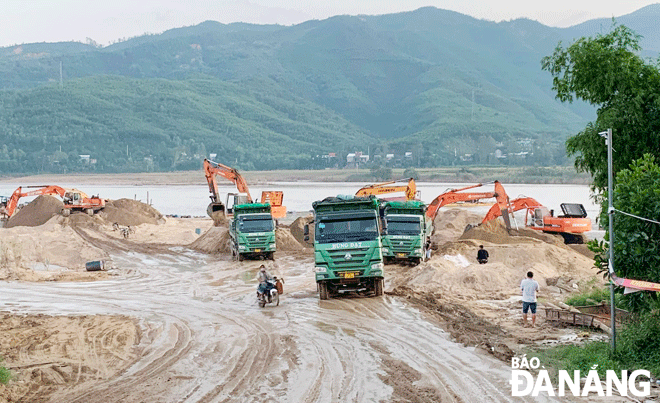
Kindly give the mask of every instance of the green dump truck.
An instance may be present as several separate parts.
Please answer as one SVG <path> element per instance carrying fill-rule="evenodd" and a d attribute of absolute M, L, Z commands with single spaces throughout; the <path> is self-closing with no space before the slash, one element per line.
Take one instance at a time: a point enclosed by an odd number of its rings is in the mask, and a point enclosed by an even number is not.
<path fill-rule="evenodd" d="M 428 246 L 427 240 L 432 232 L 432 221 L 426 217 L 426 205 L 420 201 L 407 201 L 401 202 L 391 201 L 383 204 L 381 208 L 381 216 L 383 228 L 382 235 L 382 250 L 384 262 L 405 261 L 418 264 L 425 259 Z"/>
<path fill-rule="evenodd" d="M 246 204 L 234 205 L 233 212 L 233 218 L 230 223 L 230 237 L 232 257 L 236 260 L 242 261 L 247 257 L 264 257 L 273 261 L 276 248 L 275 226 L 271 212 L 271 204 L 253 203 Z"/>
<path fill-rule="evenodd" d="M 378 296 L 383 294 L 384 273 L 380 239 L 379 200 L 372 196 L 368 197 L 340 196 L 313 202 L 314 216 L 314 225 L 315 275 L 320 298 L 325 301 L 329 296 L 349 292 L 372 293 Z M 305 227 L 305 233 L 309 233 L 309 228 Z"/>

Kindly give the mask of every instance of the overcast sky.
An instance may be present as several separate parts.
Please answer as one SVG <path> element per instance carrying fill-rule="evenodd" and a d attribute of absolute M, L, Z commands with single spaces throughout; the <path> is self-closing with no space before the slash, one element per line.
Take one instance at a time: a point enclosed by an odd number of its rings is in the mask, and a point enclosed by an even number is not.
<path fill-rule="evenodd" d="M 334 15 L 383 14 L 412 10 L 426 6 L 452 10 L 478 18 L 499 21 L 526 17 L 551 26 L 566 27 L 590 19 L 625 15 L 659 0 L 632 0 L 618 1 L 586 0 L 549 0 L 545 1 L 523 0 L 214 0 L 95 0 L 0 0 L 0 46 L 35 42 L 84 41 L 89 37 L 103 46 L 120 38 L 136 36 L 146 33 L 159 33 L 171 28 L 193 25 L 210 19 L 224 23 L 241 21 L 250 23 L 291 25 L 312 19 L 324 19 Z"/>

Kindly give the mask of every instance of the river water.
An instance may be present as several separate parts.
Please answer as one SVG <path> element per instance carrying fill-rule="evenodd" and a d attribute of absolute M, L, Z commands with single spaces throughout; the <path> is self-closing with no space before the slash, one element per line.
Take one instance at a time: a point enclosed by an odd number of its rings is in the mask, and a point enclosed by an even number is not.
<path fill-rule="evenodd" d="M 72 182 L 59 185 L 68 188 L 77 188 L 91 195 L 96 195 L 110 199 L 128 198 L 148 201 L 163 214 L 205 216 L 209 198 L 208 187 L 199 185 L 156 185 L 141 186 L 83 185 Z M 252 197 L 259 198 L 262 190 L 282 190 L 284 194 L 284 202 L 289 212 L 298 212 L 311 211 L 313 201 L 341 194 L 353 194 L 367 183 L 290 182 L 275 182 L 265 186 L 256 186 L 251 189 Z M 549 208 L 560 212 L 560 203 L 580 203 L 584 205 L 590 217 L 595 218 L 598 208 L 591 199 L 588 185 L 580 185 L 504 184 L 505 188 L 511 199 L 524 195 L 535 199 Z M 437 196 L 449 189 L 454 189 L 472 185 L 460 183 L 441 183 L 419 182 L 416 187 L 421 191 L 422 200 L 429 203 Z M 2 182 L 0 186 L 0 195 L 9 196 L 18 186 L 41 185 L 40 183 L 20 183 Z M 237 191 L 233 185 L 219 185 L 219 191 L 223 196 L 227 193 Z M 493 185 L 487 185 L 469 191 L 481 192 L 494 191 Z M 29 202 L 32 198 L 24 198 L 21 202 Z M 485 212 L 488 208 L 481 208 Z"/>

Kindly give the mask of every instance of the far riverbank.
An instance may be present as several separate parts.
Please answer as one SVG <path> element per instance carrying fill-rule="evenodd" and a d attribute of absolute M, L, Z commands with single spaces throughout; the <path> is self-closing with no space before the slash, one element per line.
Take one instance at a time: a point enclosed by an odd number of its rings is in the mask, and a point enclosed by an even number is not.
<path fill-rule="evenodd" d="M 587 185 L 591 184 L 591 177 L 583 173 L 577 174 L 573 166 L 541 167 L 453 167 L 431 168 L 415 168 L 419 182 L 468 183 L 484 183 L 498 180 L 503 183 L 550 184 L 566 184 Z M 207 185 L 202 169 L 191 171 L 97 174 L 91 173 L 75 174 L 43 174 L 27 176 L 0 177 L 0 182 L 23 183 L 50 185 L 65 182 L 69 183 L 101 185 L 132 185 L 136 186 L 151 185 Z M 240 171 L 250 185 L 258 185 L 273 182 L 347 182 L 374 183 L 382 180 L 375 178 L 369 169 L 328 169 L 324 170 L 286 170 L 264 171 Z M 404 168 L 392 169 L 392 179 L 404 178 Z"/>

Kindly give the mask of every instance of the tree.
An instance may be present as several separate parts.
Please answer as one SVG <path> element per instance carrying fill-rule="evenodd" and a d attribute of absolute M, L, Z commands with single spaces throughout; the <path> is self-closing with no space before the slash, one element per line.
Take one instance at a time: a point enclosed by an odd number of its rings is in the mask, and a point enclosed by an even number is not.
<path fill-rule="evenodd" d="M 592 187 L 601 194 L 607 185 L 607 174 L 606 145 L 598 133 L 612 127 L 614 133 L 613 146 L 615 150 L 613 162 L 615 172 L 625 168 L 634 160 L 646 153 L 660 156 L 660 72 L 657 66 L 646 63 L 639 55 L 639 36 L 623 25 L 614 25 L 614 29 L 605 35 L 600 34 L 593 38 L 581 38 L 565 49 L 559 44 L 552 55 L 542 59 L 542 68 L 552 74 L 556 97 L 563 102 L 572 102 L 575 97 L 598 107 L 596 122 L 590 122 L 583 131 L 567 140 L 566 147 L 569 155 L 576 155 L 575 166 L 578 171 L 590 173 L 594 180 Z"/>
<path fill-rule="evenodd" d="M 371 168 L 371 173 L 375 180 L 386 181 L 391 179 L 392 177 L 392 169 L 387 167 L 377 166 L 375 166 Z"/>
<path fill-rule="evenodd" d="M 621 277 L 660 283 L 660 225 L 616 212 L 614 224 L 614 265 L 616 273 Z M 633 162 L 628 169 L 623 170 L 618 173 L 614 194 L 613 205 L 616 210 L 657 221 L 660 219 L 660 168 L 654 156 L 647 154 Z M 646 311 L 655 305 L 658 298 L 656 292 L 640 292 L 623 296 L 630 311 Z M 597 253 L 596 262 L 607 262 L 607 244 L 592 241 L 589 247 Z M 601 220 L 607 224 L 609 218 L 606 213 L 601 213 Z M 605 239 L 610 240 L 609 233 Z"/>
<path fill-rule="evenodd" d="M 411 168 L 406 168 L 403 173 L 403 177 L 406 178 L 411 178 L 415 180 L 415 181 L 419 180 L 419 174 L 415 168 L 409 167 Z"/>

